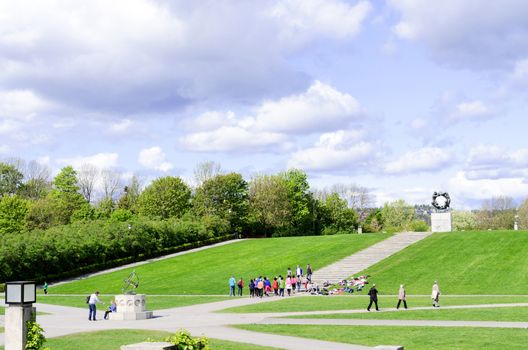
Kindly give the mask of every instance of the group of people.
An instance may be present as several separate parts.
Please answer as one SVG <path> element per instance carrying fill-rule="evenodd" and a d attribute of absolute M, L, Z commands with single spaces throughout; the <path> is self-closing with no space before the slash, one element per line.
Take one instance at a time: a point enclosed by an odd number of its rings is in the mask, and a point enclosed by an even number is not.
<path fill-rule="evenodd" d="M 288 267 L 285 278 L 280 274 L 272 278 L 272 280 L 267 277 L 262 275 L 250 280 L 248 285 L 250 297 L 257 297 L 270 296 L 272 295 L 284 297 L 286 291 L 287 295 L 290 296 L 300 290 L 308 291 L 311 284 L 311 280 L 313 271 L 311 265 L 308 263 L 306 270 L 306 277 L 302 268 L 298 264 L 295 270 L 295 273 Z M 243 291 L 245 283 L 242 277 L 237 281 L 234 276 L 231 276 L 228 282 L 229 286 L 229 296 L 243 296 Z"/>
<path fill-rule="evenodd" d="M 370 311 L 373 303 L 377 311 L 379 311 L 378 302 L 378 291 L 376 288 L 376 284 L 373 284 L 368 293 L 370 300 L 369 304 L 366 311 Z M 440 291 L 439 286 L 437 281 L 434 282 L 432 289 L 431 297 L 433 301 L 433 307 L 440 307 L 439 302 Z M 404 308 L 407 309 L 406 294 L 405 289 L 403 284 L 401 284 L 399 289 L 398 296 L 398 302 L 396 307 L 398 310 L 403 301 Z"/>
<path fill-rule="evenodd" d="M 89 307 L 89 320 L 92 321 L 96 321 L 96 313 L 97 309 L 96 304 L 99 303 L 104 305 L 104 301 L 103 303 L 99 298 L 99 291 L 94 292 L 96 293 L 91 294 L 88 298 L 87 302 Z M 104 314 L 104 319 L 107 320 L 109 316 L 109 314 L 113 312 L 117 312 L 117 306 L 115 300 L 113 298 Z"/>

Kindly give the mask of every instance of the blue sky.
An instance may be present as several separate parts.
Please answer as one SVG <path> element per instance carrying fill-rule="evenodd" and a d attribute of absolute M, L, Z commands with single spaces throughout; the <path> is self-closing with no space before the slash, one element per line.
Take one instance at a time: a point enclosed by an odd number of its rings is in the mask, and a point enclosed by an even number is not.
<path fill-rule="evenodd" d="M 147 181 L 159 176 L 177 175 L 191 182 L 195 165 L 206 160 L 220 163 L 224 171 L 239 171 L 249 180 L 254 174 L 275 173 L 293 166 L 307 171 L 313 188 L 322 188 L 336 183 L 355 184 L 371 189 L 378 203 L 402 198 L 412 203 L 429 203 L 433 191 L 448 190 L 455 208 L 479 207 L 482 200 L 497 196 L 512 196 L 519 202 L 528 196 L 527 94 L 528 82 L 528 3 L 521 0 L 486 1 L 480 0 L 431 2 L 423 0 L 351 1 L 339 0 L 174 1 L 126 0 L 81 2 L 82 1 L 0 1 L 0 158 L 18 157 L 45 163 L 55 172 L 67 164 L 80 168 L 84 163 L 121 172 L 124 180 L 136 173 Z"/>

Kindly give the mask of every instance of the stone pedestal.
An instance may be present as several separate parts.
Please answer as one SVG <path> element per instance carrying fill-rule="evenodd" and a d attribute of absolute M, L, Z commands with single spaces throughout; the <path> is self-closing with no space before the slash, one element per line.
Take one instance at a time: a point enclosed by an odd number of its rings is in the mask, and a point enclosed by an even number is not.
<path fill-rule="evenodd" d="M 36 317 L 36 308 L 31 305 L 10 305 L 5 311 L 5 350 L 24 350 L 26 345 L 27 328 L 26 323 L 28 321 L 35 321 Z"/>
<path fill-rule="evenodd" d="M 140 320 L 152 318 L 153 312 L 146 310 L 146 294 L 138 294 L 136 295 L 116 295 L 115 300 L 117 308 L 117 312 L 113 312 L 108 315 L 111 320 Z"/>
<path fill-rule="evenodd" d="M 449 212 L 445 212 L 441 213 L 432 213 L 431 216 L 431 231 L 434 232 L 451 232 L 452 230 L 452 226 L 451 213 Z"/>

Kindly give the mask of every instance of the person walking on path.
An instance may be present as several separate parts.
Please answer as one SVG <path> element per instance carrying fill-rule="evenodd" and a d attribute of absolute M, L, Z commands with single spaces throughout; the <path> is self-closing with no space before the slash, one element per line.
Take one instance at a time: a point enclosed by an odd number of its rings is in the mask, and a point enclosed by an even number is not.
<path fill-rule="evenodd" d="M 48 285 L 46 281 L 45 282 L 43 288 L 44 294 L 47 295 L 48 293 Z"/>
<path fill-rule="evenodd" d="M 235 287 L 236 281 L 234 277 L 232 275 L 228 283 L 229 283 L 230 291 L 229 296 L 235 296 Z"/>
<path fill-rule="evenodd" d="M 89 320 L 92 321 L 96 321 L 96 303 L 98 303 L 105 304 L 98 298 L 99 294 L 99 291 L 94 292 L 96 293 L 91 294 L 88 301 L 89 307 Z"/>
<path fill-rule="evenodd" d="M 243 291 L 244 283 L 242 276 L 238 282 L 237 281 L 238 291 L 238 295 L 241 296 L 243 295 Z"/>
<path fill-rule="evenodd" d="M 368 294 L 370 297 L 370 302 L 367 308 L 367 311 L 370 311 L 370 309 L 373 303 L 375 304 L 376 310 L 377 311 L 379 311 L 378 305 L 378 301 L 377 296 L 378 292 L 376 288 L 376 284 L 373 284 L 372 289 L 371 287 L 368 293 Z"/>
<path fill-rule="evenodd" d="M 399 309 L 401 303 L 403 300 L 404 308 L 407 309 L 406 296 L 406 295 L 403 283 L 402 285 L 401 283 L 398 296 L 399 299 L 397 305 L 397 309 Z"/>
<path fill-rule="evenodd" d="M 308 264 L 306 270 L 306 277 L 309 282 L 311 282 L 312 270 L 311 266 L 312 265 Z"/>
<path fill-rule="evenodd" d="M 249 283 L 250 298 L 255 296 L 255 284 L 252 278 Z"/>
<path fill-rule="evenodd" d="M 433 301 L 433 307 L 440 307 L 439 302 L 439 298 L 440 292 L 439 288 L 438 283 L 437 281 L 434 281 L 434 284 L 433 284 L 431 297 Z"/>
<path fill-rule="evenodd" d="M 284 291 L 286 284 L 285 280 L 280 274 L 278 279 L 279 285 L 279 296 L 284 297 Z"/>

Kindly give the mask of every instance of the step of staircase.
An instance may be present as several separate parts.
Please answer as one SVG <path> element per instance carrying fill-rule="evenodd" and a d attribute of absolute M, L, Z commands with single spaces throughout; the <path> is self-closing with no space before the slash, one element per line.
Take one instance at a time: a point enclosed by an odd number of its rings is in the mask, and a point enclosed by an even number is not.
<path fill-rule="evenodd" d="M 401 250 L 431 235 L 431 233 L 413 232 L 402 232 L 394 235 L 385 240 L 371 246 L 319 270 L 315 270 L 312 276 L 312 280 L 319 285 L 326 281 L 332 283 L 336 283 L 355 275 L 361 271 L 392 255 Z"/>

